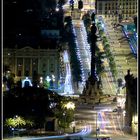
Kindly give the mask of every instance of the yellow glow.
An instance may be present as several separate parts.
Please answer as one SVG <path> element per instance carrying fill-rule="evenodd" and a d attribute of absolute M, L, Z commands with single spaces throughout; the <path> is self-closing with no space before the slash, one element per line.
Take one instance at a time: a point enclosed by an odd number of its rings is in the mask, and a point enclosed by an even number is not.
<path fill-rule="evenodd" d="M 134 115 L 132 119 L 132 123 L 133 123 L 137 124 L 138 122 L 138 115 Z"/>
<path fill-rule="evenodd" d="M 7 73 L 10 73 L 10 71 L 7 71 Z"/>
<path fill-rule="evenodd" d="M 69 109 L 75 109 L 75 104 L 73 102 L 69 102 L 63 106 L 66 108 Z"/>
<path fill-rule="evenodd" d="M 108 63 L 106 59 L 104 59 L 103 65 L 106 66 L 108 65 Z"/>
<path fill-rule="evenodd" d="M 104 53 L 103 45 L 101 44 L 100 43 L 98 47 L 102 53 L 103 51 Z"/>

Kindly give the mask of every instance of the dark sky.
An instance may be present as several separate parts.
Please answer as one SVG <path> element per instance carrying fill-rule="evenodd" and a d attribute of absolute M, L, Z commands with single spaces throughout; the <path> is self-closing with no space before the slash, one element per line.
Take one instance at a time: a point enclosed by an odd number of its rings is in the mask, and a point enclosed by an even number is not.
<path fill-rule="evenodd" d="M 21 44 L 26 45 L 26 43 L 29 44 L 38 45 L 38 44 L 40 40 L 40 23 L 42 19 L 46 16 L 48 11 L 50 8 L 54 8 L 55 9 L 57 2 L 56 4 L 56 0 L 4 0 L 3 3 L 3 33 L 4 43 L 4 47 L 11 47 L 15 45 L 15 43 L 19 42 Z M 61 0 L 64 1 L 66 0 Z"/>
<path fill-rule="evenodd" d="M 3 33 L 4 43 L 4 47 L 10 47 L 14 45 L 16 41 L 19 42 L 21 43 L 19 44 L 23 44 L 27 42 L 30 44 L 30 43 L 34 45 L 39 42 L 39 36 L 38 36 L 40 32 L 39 25 L 39 21 L 43 14 L 44 15 L 45 15 L 47 7 L 55 7 L 56 3 L 55 0 L 4 0 L 3 3 Z M 51 1 L 50 3 L 48 2 Z"/>

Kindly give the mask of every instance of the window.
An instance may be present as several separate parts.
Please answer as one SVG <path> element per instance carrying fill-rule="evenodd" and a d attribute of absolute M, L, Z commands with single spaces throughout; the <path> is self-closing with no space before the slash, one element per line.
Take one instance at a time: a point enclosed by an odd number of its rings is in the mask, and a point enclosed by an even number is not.
<path fill-rule="evenodd" d="M 133 14 L 135 14 L 135 10 L 133 10 Z"/>
<path fill-rule="evenodd" d="M 102 3 L 100 3 L 99 6 L 99 10 L 102 10 Z"/>
<path fill-rule="evenodd" d="M 47 64 L 43 63 L 43 68 L 47 66 L 45 65 Z"/>
<path fill-rule="evenodd" d="M 33 72 L 34 77 L 36 74 L 37 76 L 37 71 L 35 69 Z"/>
<path fill-rule="evenodd" d="M 19 70 L 17 75 L 20 76 L 21 76 L 21 71 Z"/>
<path fill-rule="evenodd" d="M 45 72 L 47 71 L 43 71 L 43 74 L 47 73 Z"/>
<path fill-rule="evenodd" d="M 25 72 L 25 76 L 29 76 L 29 71 L 27 69 Z"/>

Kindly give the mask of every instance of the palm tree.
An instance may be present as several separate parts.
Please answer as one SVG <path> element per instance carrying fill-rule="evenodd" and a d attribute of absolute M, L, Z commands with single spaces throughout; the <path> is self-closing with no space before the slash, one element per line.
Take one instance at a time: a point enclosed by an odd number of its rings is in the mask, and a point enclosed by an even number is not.
<path fill-rule="evenodd" d="M 9 126 L 10 128 L 10 126 L 14 128 L 18 127 L 18 129 L 21 125 L 21 127 L 26 125 L 26 122 L 22 117 L 18 116 L 17 117 L 11 118 L 6 119 L 5 124 L 5 126 Z"/>

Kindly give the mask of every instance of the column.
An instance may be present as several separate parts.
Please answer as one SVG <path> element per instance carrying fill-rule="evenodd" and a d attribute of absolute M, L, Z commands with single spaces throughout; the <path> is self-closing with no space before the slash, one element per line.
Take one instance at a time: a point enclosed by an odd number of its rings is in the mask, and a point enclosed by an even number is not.
<path fill-rule="evenodd" d="M 22 73 L 22 77 L 26 76 L 25 75 L 24 69 L 25 67 L 25 58 L 23 56 L 23 62 Z"/>
<path fill-rule="evenodd" d="M 17 76 L 17 66 L 18 68 L 17 63 L 17 58 L 15 58 L 15 66 L 14 64 L 15 72 L 15 76 Z"/>
<path fill-rule="evenodd" d="M 30 76 L 32 79 L 32 58 L 30 58 Z"/>

